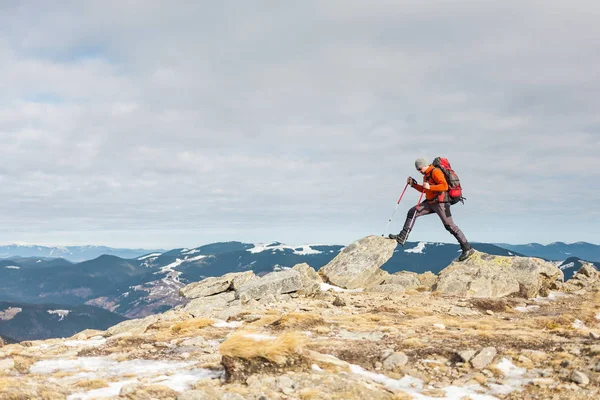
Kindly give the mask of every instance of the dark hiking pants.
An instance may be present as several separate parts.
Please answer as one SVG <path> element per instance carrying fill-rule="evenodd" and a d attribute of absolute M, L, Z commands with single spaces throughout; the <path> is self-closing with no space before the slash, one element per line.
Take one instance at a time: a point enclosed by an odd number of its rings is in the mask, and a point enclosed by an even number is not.
<path fill-rule="evenodd" d="M 446 230 L 450 232 L 456 239 L 462 247 L 468 246 L 468 241 L 461 230 L 453 221 L 450 209 L 450 203 L 445 203 L 435 202 L 431 203 L 427 201 L 424 201 L 418 205 L 411 208 L 408 212 L 406 220 L 404 225 L 404 229 L 410 231 L 413 227 L 415 222 L 418 217 L 430 214 L 435 213 L 439 216 Z"/>

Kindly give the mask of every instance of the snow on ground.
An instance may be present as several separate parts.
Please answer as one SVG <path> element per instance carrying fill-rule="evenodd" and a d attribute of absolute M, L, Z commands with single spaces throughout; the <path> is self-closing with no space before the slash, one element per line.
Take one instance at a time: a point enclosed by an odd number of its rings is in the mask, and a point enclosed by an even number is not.
<path fill-rule="evenodd" d="M 568 263 L 559 267 L 561 268 L 559 269 L 563 270 L 567 269 L 572 268 L 576 265 L 575 264 L 574 262 L 569 262 L 571 263 Z"/>
<path fill-rule="evenodd" d="M 213 327 L 222 328 L 237 328 L 242 326 L 244 322 L 238 321 L 228 322 L 221 320 L 216 320 L 212 325 Z"/>
<path fill-rule="evenodd" d="M 16 307 L 10 307 L 6 309 L 1 311 L 0 312 L 0 320 L 10 320 L 16 316 L 16 315 L 22 311 L 22 308 Z"/>
<path fill-rule="evenodd" d="M 268 243 L 264 243 L 254 244 L 254 247 L 250 249 L 247 249 L 247 251 L 254 254 L 259 253 L 265 251 L 277 251 L 292 250 L 294 254 L 301 255 L 321 254 L 323 252 L 316 250 L 312 249 L 311 246 L 321 246 L 316 244 L 309 245 L 293 246 L 282 244 L 276 244 L 273 242 Z"/>
<path fill-rule="evenodd" d="M 444 399 L 455 400 L 460 400 L 467 398 L 474 400 L 498 400 L 493 394 L 505 395 L 521 388 L 524 385 L 528 384 L 531 380 L 524 377 L 526 370 L 515 366 L 507 359 L 504 357 L 498 365 L 498 369 L 502 371 L 505 376 L 506 384 L 491 384 L 489 390 L 480 385 L 472 385 L 463 387 L 451 386 L 441 388 L 445 393 Z M 421 400 L 428 399 L 432 400 L 439 397 L 432 397 L 421 394 L 425 389 L 431 389 L 431 387 L 426 387 L 422 380 L 406 375 L 401 379 L 393 379 L 385 375 L 368 371 L 357 365 L 350 364 L 350 369 L 352 373 L 359 375 L 381 384 L 392 391 L 400 390 L 412 396 L 413 399 Z"/>
<path fill-rule="evenodd" d="M 185 249 L 181 251 L 181 253 L 186 255 L 190 255 L 194 254 L 199 253 L 202 251 L 198 249 L 194 249 L 188 250 L 190 249 Z"/>
<path fill-rule="evenodd" d="M 118 395 L 123 386 L 130 383 L 143 383 L 164 385 L 180 392 L 190 389 L 194 383 L 201 379 L 210 379 L 219 378 L 223 372 L 205 369 L 191 368 L 196 362 L 182 362 L 151 360 L 131 360 L 118 362 L 108 357 L 82 357 L 73 359 L 60 359 L 39 361 L 30 367 L 30 373 L 44 375 L 59 372 L 71 372 L 75 374 L 63 377 L 64 381 L 75 382 L 82 379 L 99 379 L 110 380 L 109 387 L 71 394 L 67 399 L 72 400 L 84 400 L 96 398 L 104 398 Z M 120 377 L 128 379 L 118 381 Z"/>
<path fill-rule="evenodd" d="M 254 340 L 257 341 L 263 341 L 272 340 L 276 339 L 276 337 L 262 334 L 256 333 L 247 333 L 249 334 L 245 334 L 244 336 Z"/>
<path fill-rule="evenodd" d="M 538 296 L 533 299 L 535 301 L 541 303 L 545 303 L 556 300 L 562 297 L 571 297 L 567 293 L 553 291 L 549 293 L 548 297 L 542 297 Z"/>
<path fill-rule="evenodd" d="M 529 305 L 527 306 L 521 306 L 513 308 L 515 309 L 515 310 L 523 313 L 535 311 L 539 309 L 541 307 L 539 306 L 533 305 Z"/>
<path fill-rule="evenodd" d="M 9 265 L 10 266 L 6 266 L 5 268 L 10 269 L 17 269 L 17 270 L 21 268 L 19 266 Z"/>
<path fill-rule="evenodd" d="M 425 249 L 426 245 L 426 243 L 424 242 L 419 242 L 417 246 L 411 249 L 408 249 L 404 250 L 404 252 L 409 253 L 418 253 L 423 254 L 423 250 Z"/>
<path fill-rule="evenodd" d="M 48 310 L 47 312 L 52 315 L 58 315 L 59 317 L 59 321 L 62 321 L 70 312 L 70 310 Z"/>
<path fill-rule="evenodd" d="M 580 320 L 577 319 L 572 323 L 572 327 L 575 329 L 581 329 L 579 330 L 587 329 L 587 328 L 584 322 Z"/>
<path fill-rule="evenodd" d="M 353 289 L 346 289 L 332 285 L 325 283 L 321 283 L 320 286 L 320 290 L 323 291 L 332 290 L 335 292 L 351 292 L 349 293 L 357 292 L 361 292 L 365 290 L 363 288 Z"/>
<path fill-rule="evenodd" d="M 163 253 L 152 253 L 138 258 L 137 260 L 141 261 L 152 257 L 157 257 L 161 255 Z"/>

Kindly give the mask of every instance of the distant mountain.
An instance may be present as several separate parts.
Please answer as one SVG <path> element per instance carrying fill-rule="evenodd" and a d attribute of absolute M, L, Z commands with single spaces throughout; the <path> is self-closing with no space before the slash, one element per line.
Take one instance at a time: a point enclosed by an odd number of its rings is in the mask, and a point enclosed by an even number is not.
<path fill-rule="evenodd" d="M 257 244 L 236 242 L 210 244 L 190 249 L 175 249 L 165 252 L 159 251 L 128 259 L 107 255 L 79 263 L 72 263 L 63 259 L 23 258 L 0 261 L 0 300 L 31 303 L 59 303 L 73 306 L 83 304 L 97 306 L 130 318 L 134 318 L 165 311 L 185 301 L 177 295 L 182 286 L 212 276 L 220 276 L 226 273 L 252 270 L 259 275 L 305 262 L 317 270 L 334 258 L 344 246 L 338 245 L 311 245 L 291 246 L 276 242 Z M 459 256 L 460 248 L 455 244 L 418 242 L 409 242 L 403 247 L 398 246 L 393 256 L 382 268 L 392 273 L 404 270 L 418 272 L 430 271 L 437 273 Z M 494 255 L 521 255 L 521 253 L 485 243 L 473 243 L 475 249 Z"/>
<path fill-rule="evenodd" d="M 33 257 L 48 258 L 63 258 L 73 262 L 78 262 L 93 259 L 103 255 L 112 255 L 124 258 L 133 258 L 153 252 L 164 252 L 164 250 L 132 249 L 122 248 L 114 248 L 103 246 L 61 246 L 51 247 L 32 245 L 11 244 L 0 246 L 0 258 L 24 257 L 27 258 Z"/>
<path fill-rule="evenodd" d="M 95 307 L 85 305 L 73 306 L 50 304 L 33 304 L 10 302 L 0 302 L 0 336 L 8 338 L 9 343 L 12 339 L 17 341 L 67 337 L 86 329 L 95 329 L 104 330 L 113 325 L 126 320 L 123 316 Z"/>
<path fill-rule="evenodd" d="M 539 257 L 548 260 L 564 260 L 573 257 L 577 257 L 584 260 L 595 261 L 600 261 L 600 245 L 597 245 L 585 242 L 578 242 L 569 244 L 561 242 L 555 242 L 547 245 L 543 245 L 538 243 L 532 243 L 521 245 L 514 245 L 502 243 L 497 243 L 496 245 L 509 250 L 514 251 L 532 257 Z"/>

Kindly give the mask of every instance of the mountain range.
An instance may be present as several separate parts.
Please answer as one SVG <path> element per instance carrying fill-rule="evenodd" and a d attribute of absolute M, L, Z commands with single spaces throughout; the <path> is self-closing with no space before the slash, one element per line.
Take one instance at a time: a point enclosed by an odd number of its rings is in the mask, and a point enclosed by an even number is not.
<path fill-rule="evenodd" d="M 137 318 L 165 311 L 186 301 L 178 295 L 184 285 L 212 276 L 220 276 L 229 272 L 254 271 L 257 276 L 305 262 L 317 270 L 334 258 L 345 246 L 337 245 L 314 245 L 290 246 L 277 242 L 258 244 L 235 242 L 209 244 L 192 249 L 182 248 L 166 251 L 147 251 L 142 255 L 126 258 L 113 255 L 104 255 L 78 263 L 64 258 L 30 257 L 15 256 L 0 260 L 0 301 L 12 303 L 0 303 L 0 313 L 9 308 L 20 308 L 27 311 L 41 305 L 47 309 L 67 309 L 86 305 L 103 309 L 121 318 Z M 600 260 L 600 247 L 589 243 L 542 245 L 500 245 L 474 242 L 473 248 L 489 254 L 509 256 L 533 256 L 555 261 L 568 280 L 579 267 L 582 260 L 593 261 Z M 390 260 L 381 267 L 389 273 L 405 270 L 420 273 L 427 271 L 437 273 L 458 256 L 460 249 L 458 245 L 443 243 L 409 242 L 403 247 L 398 246 Z M 6 326 L 18 323 L 19 329 L 27 330 L 25 321 L 30 321 L 34 338 L 44 333 L 53 338 L 64 334 L 64 324 L 58 325 L 41 311 L 38 325 L 33 318 L 7 321 Z M 92 320 L 78 319 L 78 330 L 94 327 Z M 22 340 L 23 335 L 15 335 L 15 331 L 0 329 L 0 335 Z M 102 316 L 107 321 L 114 317 Z M 567 253 L 576 254 L 566 258 Z M 21 318 L 28 314 L 24 311 Z"/>
<path fill-rule="evenodd" d="M 63 258 L 73 262 L 79 262 L 92 259 L 104 255 L 112 255 L 124 258 L 134 258 L 152 252 L 164 252 L 164 250 L 158 249 L 151 250 L 147 249 L 114 248 L 103 246 L 95 246 L 91 245 L 81 246 L 55 246 L 51 247 L 35 245 L 21 244 L 0 245 L 0 258 L 22 257 L 59 258 Z"/>

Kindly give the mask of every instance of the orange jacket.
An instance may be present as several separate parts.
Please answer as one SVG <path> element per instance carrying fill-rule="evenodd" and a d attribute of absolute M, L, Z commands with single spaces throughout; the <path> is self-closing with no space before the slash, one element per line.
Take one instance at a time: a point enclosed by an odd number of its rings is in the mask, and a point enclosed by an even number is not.
<path fill-rule="evenodd" d="M 446 200 L 446 196 L 445 194 L 448 190 L 448 184 L 445 178 L 444 174 L 441 169 L 437 168 L 431 165 L 427 169 L 423 181 L 430 183 L 430 189 L 424 189 L 422 185 L 416 184 L 410 186 L 414 188 L 420 192 L 425 191 L 426 199 L 431 202 L 437 200 L 442 202 Z"/>

